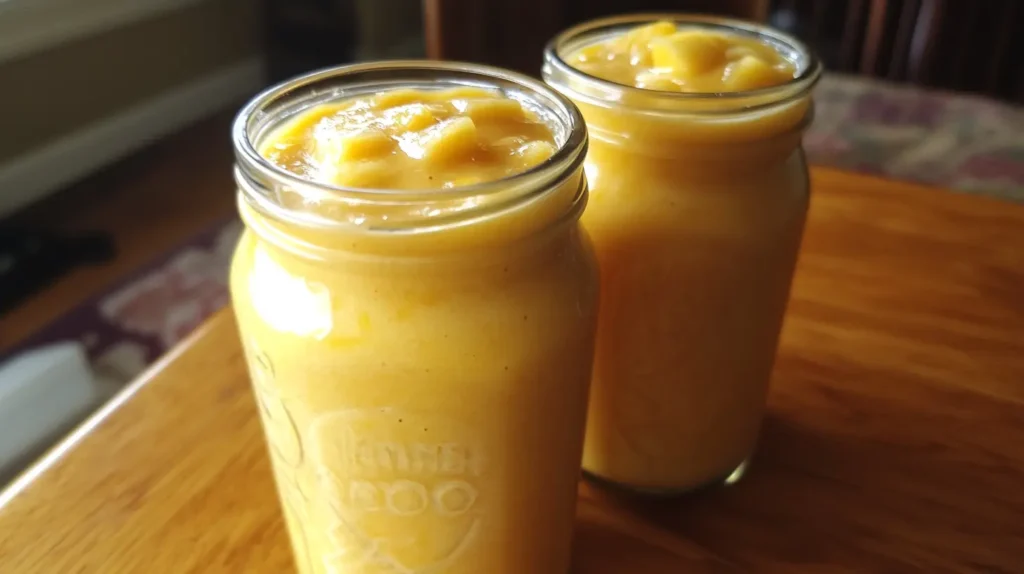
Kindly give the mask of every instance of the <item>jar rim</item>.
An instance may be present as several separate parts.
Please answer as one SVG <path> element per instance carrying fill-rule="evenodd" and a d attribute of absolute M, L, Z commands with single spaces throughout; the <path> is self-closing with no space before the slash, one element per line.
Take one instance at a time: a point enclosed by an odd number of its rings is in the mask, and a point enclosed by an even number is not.
<path fill-rule="evenodd" d="M 711 114 L 731 113 L 739 109 L 748 111 L 773 106 L 802 97 L 815 85 L 823 71 L 823 65 L 808 46 L 793 36 L 777 30 L 769 26 L 733 18 L 707 15 L 668 12 L 664 13 L 636 13 L 589 20 L 560 32 L 545 46 L 543 70 L 544 79 L 560 88 L 567 88 L 559 78 L 570 78 L 598 94 L 619 96 L 614 100 L 629 99 L 632 108 L 665 111 L 665 107 L 654 102 L 687 103 L 730 102 L 735 104 L 734 108 L 703 112 Z M 677 24 L 698 26 L 723 31 L 736 32 L 766 40 L 776 47 L 786 47 L 791 54 L 797 55 L 797 75 L 792 79 L 774 86 L 734 92 L 685 92 L 647 89 L 616 82 L 592 75 L 572 66 L 563 56 L 567 44 L 578 41 L 588 36 L 607 35 L 630 27 L 667 19 Z M 595 102 L 606 99 L 571 89 L 573 98 L 582 96 Z M 652 100 L 652 106 L 636 105 L 645 99 Z"/>
<path fill-rule="evenodd" d="M 515 202 L 525 201 L 561 182 L 583 163 L 587 145 L 587 131 L 581 112 L 567 97 L 539 80 L 500 68 L 471 63 L 423 60 L 395 60 L 358 63 L 322 69 L 284 81 L 261 92 L 244 105 L 235 117 L 231 130 L 236 159 L 235 176 L 242 196 L 254 207 L 276 218 L 305 225 L 332 226 L 333 220 L 321 220 L 281 205 L 267 195 L 253 190 L 254 185 L 274 182 L 290 189 L 312 190 L 354 203 L 379 203 L 408 206 L 492 196 L 513 188 L 527 188 L 537 192 L 516 195 L 510 199 Z M 443 75 L 447 81 L 437 85 L 447 87 L 470 86 L 511 91 L 527 99 L 535 106 L 545 108 L 559 123 L 556 135 L 557 149 L 553 155 L 530 169 L 493 180 L 445 189 L 384 189 L 349 187 L 314 181 L 289 171 L 264 158 L 257 150 L 260 138 L 290 116 L 318 103 L 376 93 L 382 88 L 408 87 L 418 81 L 434 81 L 431 75 Z M 475 218 L 485 215 L 478 210 L 462 215 Z M 344 86 L 345 79 L 360 80 L 350 86 L 351 90 Z M 267 110 L 284 101 L 285 110 Z M 323 85 L 338 82 L 333 88 L 319 89 Z"/>

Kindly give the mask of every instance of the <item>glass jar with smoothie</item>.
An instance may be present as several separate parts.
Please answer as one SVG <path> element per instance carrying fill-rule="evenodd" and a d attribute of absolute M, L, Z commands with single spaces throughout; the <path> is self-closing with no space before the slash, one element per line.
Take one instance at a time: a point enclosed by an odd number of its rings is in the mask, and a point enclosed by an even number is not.
<path fill-rule="evenodd" d="M 300 572 L 362 574 L 566 574 L 596 330 L 598 275 L 590 244 L 577 222 L 589 196 L 582 166 L 588 139 L 579 109 L 543 83 L 498 69 L 460 64 L 395 62 L 349 66 L 308 75 L 266 91 L 241 110 L 234 127 L 240 212 L 247 228 L 237 248 L 230 277 L 233 303 L 268 443 L 279 493 Z"/>
<path fill-rule="evenodd" d="M 709 17 L 643 15 L 619 17 L 587 23 L 564 32 L 550 44 L 545 54 L 544 79 L 580 106 L 592 141 L 585 166 L 592 197 L 582 221 L 593 241 L 601 268 L 601 297 L 597 348 L 583 464 L 586 472 L 598 479 L 636 490 L 673 494 L 739 476 L 755 445 L 808 204 L 808 172 L 801 146 L 802 131 L 811 119 L 810 90 L 822 71 L 816 59 L 797 40 L 754 24 Z"/>

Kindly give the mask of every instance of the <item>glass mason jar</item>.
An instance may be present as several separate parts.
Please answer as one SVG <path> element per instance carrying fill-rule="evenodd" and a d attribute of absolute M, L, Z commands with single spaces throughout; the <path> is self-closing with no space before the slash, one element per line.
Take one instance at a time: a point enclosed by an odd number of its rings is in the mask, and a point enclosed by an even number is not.
<path fill-rule="evenodd" d="M 591 248 L 577 221 L 589 197 L 582 166 L 587 146 L 586 126 L 572 103 L 537 80 L 485 66 L 426 62 L 392 62 L 354 65 L 315 73 L 269 89 L 242 109 L 233 128 L 240 213 L 247 227 L 234 257 L 230 281 L 233 303 L 299 570 L 302 574 L 408 572 L 565 574 L 568 565 L 596 325 L 598 275 Z M 256 151 L 270 130 L 297 113 L 321 103 L 398 88 L 429 90 L 459 86 L 497 88 L 539 114 L 554 131 L 558 151 L 538 167 L 502 180 L 448 189 L 413 191 L 346 189 L 310 182 L 267 162 Z"/>
<path fill-rule="evenodd" d="M 808 205 L 809 177 L 800 138 L 812 115 L 810 91 L 822 71 L 818 62 L 800 42 L 762 26 L 722 18 L 674 15 L 637 15 L 598 20 L 570 29 L 554 39 L 545 52 L 543 78 L 581 107 L 592 140 L 585 167 L 592 197 L 582 221 L 593 241 L 601 269 L 601 297 L 597 347 L 583 463 L 586 472 L 597 479 L 638 490 L 672 494 L 738 476 L 753 450 L 765 408 L 768 385 Z M 782 85 L 748 92 L 701 94 L 645 90 L 599 79 L 575 69 L 566 62 L 576 50 L 658 20 L 675 21 L 678 26 L 751 36 L 774 47 L 797 67 L 797 77 Z"/>

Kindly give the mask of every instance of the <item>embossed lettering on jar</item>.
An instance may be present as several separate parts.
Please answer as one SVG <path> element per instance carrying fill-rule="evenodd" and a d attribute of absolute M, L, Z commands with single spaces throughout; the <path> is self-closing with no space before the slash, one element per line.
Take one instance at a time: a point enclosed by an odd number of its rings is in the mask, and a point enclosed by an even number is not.
<path fill-rule="evenodd" d="M 567 570 L 596 325 L 597 271 L 588 241 L 577 223 L 588 196 L 582 164 L 588 142 L 581 116 L 572 103 L 537 81 L 486 67 L 436 63 L 399 62 L 353 66 L 317 73 L 268 90 L 241 111 L 235 127 L 240 212 L 247 226 L 232 266 L 232 296 L 299 572 L 362 574 L 564 574 Z"/>
<path fill-rule="evenodd" d="M 811 115 L 810 90 L 820 74 L 820 65 L 798 41 L 761 26 L 721 18 L 628 16 L 587 23 L 561 34 L 545 51 L 544 80 L 577 102 L 587 122 L 592 143 L 585 166 L 593 195 L 582 221 L 594 243 L 601 267 L 602 289 L 597 346 L 583 467 L 593 477 L 629 488 L 669 494 L 738 476 L 754 447 L 765 408 L 767 389 L 807 209 L 808 174 L 799 138 Z"/>

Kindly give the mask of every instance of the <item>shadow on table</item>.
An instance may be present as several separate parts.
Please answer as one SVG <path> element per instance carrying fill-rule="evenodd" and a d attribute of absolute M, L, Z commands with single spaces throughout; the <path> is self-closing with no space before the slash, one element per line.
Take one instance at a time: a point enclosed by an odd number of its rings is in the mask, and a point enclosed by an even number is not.
<path fill-rule="evenodd" d="M 690 540 L 675 535 L 644 519 L 626 502 L 606 496 L 588 485 L 581 487 L 581 499 L 579 504 L 574 549 L 572 574 L 617 574 L 630 573 L 659 574 L 677 574 L 683 572 L 697 574 L 740 572 Z"/>
<path fill-rule="evenodd" d="M 627 499 L 589 484 L 583 486 L 584 498 L 599 501 L 596 507 L 636 522 L 623 532 L 640 532 L 631 539 L 602 531 L 584 516 L 580 534 L 587 561 L 577 574 L 625 572 L 623 565 L 651 563 L 650 569 L 628 570 L 639 572 L 724 572 L 731 563 L 748 570 L 836 572 L 859 571 L 937 571 L 952 568 L 964 571 L 1012 572 L 1014 565 L 1005 562 L 1007 556 L 1021 555 L 1020 523 L 1013 519 L 1024 517 L 1024 497 L 1005 498 L 1024 480 L 1021 470 L 1009 464 L 1011 450 L 1024 443 L 1024 422 L 1008 425 L 1015 437 L 994 435 L 991 428 L 951 416 L 944 422 L 934 420 L 934 411 L 896 402 L 879 402 L 869 417 L 853 416 L 848 421 L 813 427 L 793 413 L 776 413 L 766 418 L 760 446 L 746 477 L 734 486 L 712 488 L 673 500 Z M 991 401 L 986 397 L 953 389 L 935 390 L 945 404 L 970 412 L 974 402 Z M 853 393 L 841 399 L 855 411 L 861 399 Z"/>

